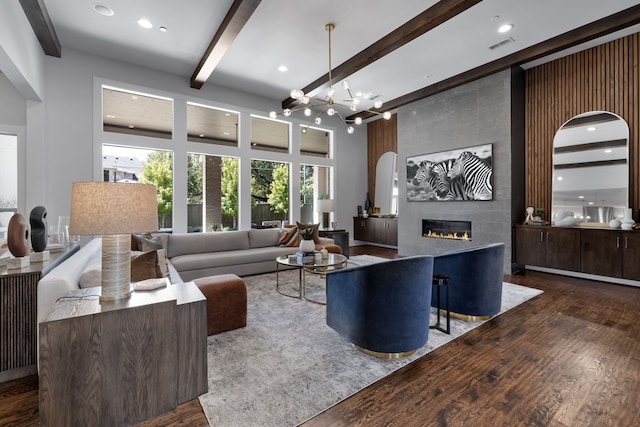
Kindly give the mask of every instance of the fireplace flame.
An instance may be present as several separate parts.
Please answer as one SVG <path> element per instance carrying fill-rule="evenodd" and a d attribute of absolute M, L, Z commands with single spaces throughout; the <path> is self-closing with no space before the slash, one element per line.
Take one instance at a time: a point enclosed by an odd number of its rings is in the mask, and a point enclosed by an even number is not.
<path fill-rule="evenodd" d="M 439 233 L 434 232 L 431 230 L 427 231 L 429 232 L 423 234 L 423 237 L 439 238 L 459 240 L 470 240 L 468 233 L 469 232 L 459 233 L 446 233 L 446 234 L 441 232 Z"/>

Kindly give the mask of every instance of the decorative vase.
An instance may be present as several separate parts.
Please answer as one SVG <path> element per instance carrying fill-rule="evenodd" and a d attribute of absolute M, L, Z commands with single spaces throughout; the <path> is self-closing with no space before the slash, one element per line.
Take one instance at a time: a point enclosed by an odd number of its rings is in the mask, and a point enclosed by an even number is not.
<path fill-rule="evenodd" d="M 328 257 L 328 250 L 324 247 L 320 250 L 322 259 L 327 259 Z"/>
<path fill-rule="evenodd" d="M 304 253 L 314 252 L 315 248 L 315 242 L 312 240 L 301 240 L 299 247 L 300 251 Z"/>
<path fill-rule="evenodd" d="M 371 202 L 369 196 L 369 192 L 367 192 L 366 195 L 366 199 L 364 205 L 364 211 L 365 213 L 369 213 L 371 206 Z"/>
<path fill-rule="evenodd" d="M 609 222 L 609 227 L 613 229 L 617 229 L 621 227 L 621 221 L 615 218 Z"/>
<path fill-rule="evenodd" d="M 8 225 L 7 234 L 7 242 L 9 250 L 14 257 L 25 257 L 29 252 L 29 228 L 27 222 L 22 214 L 16 213 L 11 218 Z"/>
<path fill-rule="evenodd" d="M 45 250 L 47 246 L 49 233 L 48 232 L 47 211 L 44 206 L 35 206 L 30 213 L 31 241 L 31 245 L 34 252 L 41 252 Z"/>
<path fill-rule="evenodd" d="M 632 217 L 632 209 L 628 208 L 625 211 L 624 217 L 621 222 L 621 228 L 625 230 L 631 230 L 634 224 L 634 221 Z"/>

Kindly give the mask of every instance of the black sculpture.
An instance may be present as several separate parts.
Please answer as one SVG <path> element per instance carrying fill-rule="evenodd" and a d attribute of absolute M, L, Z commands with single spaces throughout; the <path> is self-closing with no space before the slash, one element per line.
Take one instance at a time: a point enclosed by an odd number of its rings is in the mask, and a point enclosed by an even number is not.
<path fill-rule="evenodd" d="M 41 206 L 37 206 L 31 210 L 30 216 L 31 238 L 31 245 L 34 252 L 41 252 L 46 249 L 48 241 L 48 233 L 47 212 L 45 207 Z"/>

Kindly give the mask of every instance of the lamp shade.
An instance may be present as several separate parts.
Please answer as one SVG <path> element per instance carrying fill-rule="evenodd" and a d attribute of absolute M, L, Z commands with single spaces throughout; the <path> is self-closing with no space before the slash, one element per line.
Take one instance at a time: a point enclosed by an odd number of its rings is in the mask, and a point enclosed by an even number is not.
<path fill-rule="evenodd" d="M 332 199 L 320 199 L 316 201 L 316 212 L 322 213 L 329 212 L 333 212 L 335 208 L 334 200 Z"/>
<path fill-rule="evenodd" d="M 130 183 L 96 182 L 77 182 L 72 184 L 70 222 L 69 233 L 76 235 L 106 235 L 156 231 L 158 227 L 157 202 L 156 190 L 155 185 Z"/>

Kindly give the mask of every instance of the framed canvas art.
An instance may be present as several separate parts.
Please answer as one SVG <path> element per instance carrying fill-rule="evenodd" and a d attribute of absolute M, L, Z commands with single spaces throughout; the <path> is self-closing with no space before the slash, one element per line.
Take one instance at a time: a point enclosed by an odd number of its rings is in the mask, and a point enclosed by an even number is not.
<path fill-rule="evenodd" d="M 493 195 L 492 182 L 492 144 L 485 144 L 476 146 L 433 153 L 407 157 L 407 201 L 448 201 L 471 200 L 492 200 Z"/>

